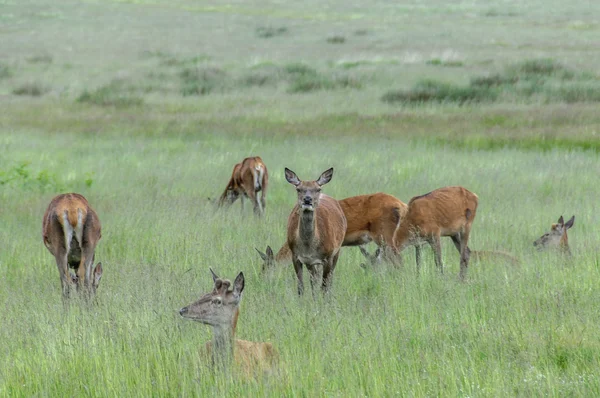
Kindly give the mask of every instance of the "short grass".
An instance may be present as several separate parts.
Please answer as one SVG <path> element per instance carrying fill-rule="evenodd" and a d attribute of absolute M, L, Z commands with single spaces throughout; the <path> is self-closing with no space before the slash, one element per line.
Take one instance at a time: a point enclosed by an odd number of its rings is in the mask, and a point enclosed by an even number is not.
<path fill-rule="evenodd" d="M 62 1 L 6 2 L 0 10 L 0 300 L 3 310 L 0 332 L 0 396 L 600 396 L 598 326 L 599 241 L 597 205 L 600 116 L 598 110 L 597 39 L 600 26 L 590 5 L 538 0 L 527 2 L 373 2 L 361 4 L 335 0 L 324 7 L 322 2 L 199 2 L 188 0 L 102 0 L 76 3 Z M 262 275 L 256 248 L 279 247 L 285 239 L 285 224 L 296 195 L 282 175 L 287 166 L 308 180 L 333 165 L 334 179 L 323 191 L 337 198 L 382 191 L 405 200 L 445 185 L 462 185 L 478 194 L 481 201 L 469 246 L 475 249 L 508 251 L 522 260 L 520 268 L 496 261 L 470 265 L 467 283 L 458 283 L 458 254 L 449 242 L 443 243 L 445 274 L 439 275 L 427 248 L 421 276 L 417 278 L 412 250 L 407 251 L 404 268 L 361 269 L 358 249 L 343 248 L 329 298 L 297 297 L 295 276 L 289 264 Z M 212 336 L 208 327 L 181 319 L 176 311 L 212 287 L 208 266 L 230 279 L 243 270 L 247 280 L 238 332 L 239 338 L 272 342 L 282 356 L 277 375 L 250 381 L 212 373 L 196 352 Z M 95 305 L 89 307 L 75 298 L 67 311 L 62 306 L 57 268 L 41 240 L 41 217 L 53 195 L 69 191 L 84 193 L 100 216 L 104 232 L 96 253 L 105 270 Z M 236 161 L 259 154 L 270 169 L 271 183 L 264 220 L 234 209 L 216 212 L 211 200 L 222 192 Z M 574 258 L 533 251 L 532 243 L 561 215 L 577 217 L 569 236 Z"/>

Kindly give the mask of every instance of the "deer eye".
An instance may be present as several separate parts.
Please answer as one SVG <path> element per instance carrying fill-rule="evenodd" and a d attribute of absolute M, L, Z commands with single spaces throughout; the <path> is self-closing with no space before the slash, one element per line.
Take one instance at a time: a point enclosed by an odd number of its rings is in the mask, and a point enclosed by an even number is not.
<path fill-rule="evenodd" d="M 212 303 L 216 305 L 221 305 L 222 303 L 222 299 L 219 297 L 212 299 Z"/>

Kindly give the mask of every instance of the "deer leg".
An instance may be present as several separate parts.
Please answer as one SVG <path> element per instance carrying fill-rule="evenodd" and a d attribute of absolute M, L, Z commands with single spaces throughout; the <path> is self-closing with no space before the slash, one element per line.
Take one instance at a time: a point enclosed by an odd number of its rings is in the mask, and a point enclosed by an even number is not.
<path fill-rule="evenodd" d="M 416 266 L 417 274 L 418 276 L 420 272 L 421 262 L 422 257 L 421 254 L 422 254 L 421 249 L 421 245 L 417 244 L 415 246 L 415 252 Z"/>
<path fill-rule="evenodd" d="M 241 207 L 241 211 L 243 215 L 244 209 L 244 196 L 246 196 L 242 193 L 241 195 L 240 193 Z"/>
<path fill-rule="evenodd" d="M 63 298 L 68 298 L 70 295 L 70 289 L 72 281 L 68 267 L 68 265 L 66 249 L 62 249 L 56 253 L 55 258 L 60 277 L 61 282 L 62 292 Z"/>
<path fill-rule="evenodd" d="M 466 276 L 469 261 L 470 257 L 470 250 L 467 245 L 469 236 L 469 232 L 464 232 L 458 235 L 459 242 L 460 262 L 460 271 L 459 276 L 460 280 L 464 280 Z"/>
<path fill-rule="evenodd" d="M 441 256 L 441 247 L 440 236 L 438 235 L 434 235 L 429 239 L 429 243 L 433 249 L 434 253 L 435 262 L 436 266 L 440 271 L 443 275 L 443 266 Z"/>
<path fill-rule="evenodd" d="M 327 293 L 331 287 L 332 283 L 333 276 L 333 272 L 336 266 L 339 256 L 339 251 L 329 260 L 328 264 L 324 264 L 323 267 L 322 292 Z"/>
<path fill-rule="evenodd" d="M 310 276 L 311 290 L 313 294 L 314 297 L 315 293 L 315 286 L 318 282 L 319 265 L 313 264 L 306 264 L 306 266 L 309 272 L 310 272 Z"/>
<path fill-rule="evenodd" d="M 304 291 L 303 278 L 303 265 L 296 257 L 293 261 L 293 263 L 294 267 L 298 281 L 298 293 L 299 295 L 303 295 Z"/>
<path fill-rule="evenodd" d="M 263 187 L 261 193 L 261 199 L 260 197 L 261 207 L 261 211 L 263 216 L 266 208 L 266 194 L 264 186 Z"/>
<path fill-rule="evenodd" d="M 253 211 L 255 215 L 259 215 L 260 216 L 262 212 L 261 206 L 256 193 L 253 186 L 252 189 L 248 191 L 247 190 L 249 199 L 253 205 Z"/>

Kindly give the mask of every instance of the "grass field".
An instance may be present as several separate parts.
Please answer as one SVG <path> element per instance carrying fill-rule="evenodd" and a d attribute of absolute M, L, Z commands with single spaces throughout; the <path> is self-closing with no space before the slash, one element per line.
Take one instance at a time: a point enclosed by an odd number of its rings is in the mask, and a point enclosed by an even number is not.
<path fill-rule="evenodd" d="M 323 2 L 97 1 L 0 1 L 0 302 L 3 313 L 0 329 L 0 396 L 480 396 L 600 396 L 599 242 L 597 206 L 600 146 L 598 8 L 587 2 L 565 4 L 557 1 L 424 2 Z M 413 250 L 407 250 L 403 269 L 385 265 L 364 271 L 358 249 L 343 248 L 330 297 L 298 297 L 291 263 L 261 275 L 257 249 L 279 248 L 285 238 L 285 224 L 297 196 L 282 174 L 287 166 L 304 179 L 313 179 L 331 165 L 336 172 L 324 192 L 337 198 L 382 191 L 404 200 L 445 185 L 462 185 L 479 195 L 479 206 L 469 245 L 474 250 L 506 250 L 521 260 L 520 267 L 493 261 L 470 265 L 466 283 L 458 282 L 458 255 L 450 241 L 443 242 L 444 274 L 438 274 L 428 247 L 421 275 L 417 279 Z M 209 327 L 181 319 L 177 311 L 213 287 L 208 267 L 230 279 L 243 270 L 246 282 L 237 336 L 242 339 L 271 342 L 281 354 L 278 374 L 253 380 L 212 373 L 197 351 L 212 336 Z M 63 307 L 57 269 L 41 238 L 41 217 L 54 194 L 72 191 L 85 195 L 100 217 L 104 229 L 95 256 L 105 266 L 95 305 L 89 307 L 75 299 L 67 312 Z M 265 218 L 256 220 L 249 209 L 240 219 L 239 205 L 217 213 L 209 199 L 221 194 L 236 161 L 259 154 L 268 166 L 271 178 Z M 532 243 L 561 216 L 577 218 L 569 233 L 572 258 L 534 250 Z"/>

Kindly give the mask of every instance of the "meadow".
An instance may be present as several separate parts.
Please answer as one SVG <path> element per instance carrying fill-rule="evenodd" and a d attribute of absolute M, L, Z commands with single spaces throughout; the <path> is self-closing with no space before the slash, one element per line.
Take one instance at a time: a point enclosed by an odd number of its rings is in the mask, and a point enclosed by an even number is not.
<path fill-rule="evenodd" d="M 0 309 L 0 396 L 510 396 L 600 396 L 599 234 L 597 209 L 600 140 L 598 23 L 590 2 L 564 4 L 556 1 L 427 2 L 310 2 L 112 1 L 0 1 Z M 444 275 L 436 271 L 430 249 L 426 247 L 420 277 L 416 275 L 413 250 L 406 250 L 404 267 L 360 268 L 363 259 L 357 248 L 342 248 L 329 297 L 297 296 L 295 275 L 290 263 L 264 273 L 256 249 L 279 248 L 285 239 L 286 220 L 297 195 L 284 179 L 283 167 L 291 168 L 303 179 L 313 179 L 330 166 L 336 170 L 324 192 L 336 198 L 383 191 L 404 201 L 442 186 L 462 185 L 480 196 L 469 245 L 474 250 L 505 250 L 520 259 L 520 267 L 494 260 L 470 265 L 466 282 L 458 281 L 459 256 L 448 238 L 443 243 Z M 212 288 L 209 267 L 231 280 L 241 270 L 247 278 L 236 337 L 273 343 L 281 355 L 276 375 L 251 380 L 213 373 L 197 351 L 212 335 L 209 327 L 180 318 L 178 310 Z M 54 194 L 72 191 L 85 195 L 104 226 L 95 257 L 105 268 L 94 306 L 75 300 L 65 312 L 55 262 L 41 240 L 42 214 Z M 265 218 L 258 219 L 238 206 L 217 212 L 212 200 L 223 191 L 236 161 L 259 154 L 271 172 Z M 573 257 L 534 250 L 533 243 L 561 214 L 568 218 L 577 216 L 568 236 Z"/>

